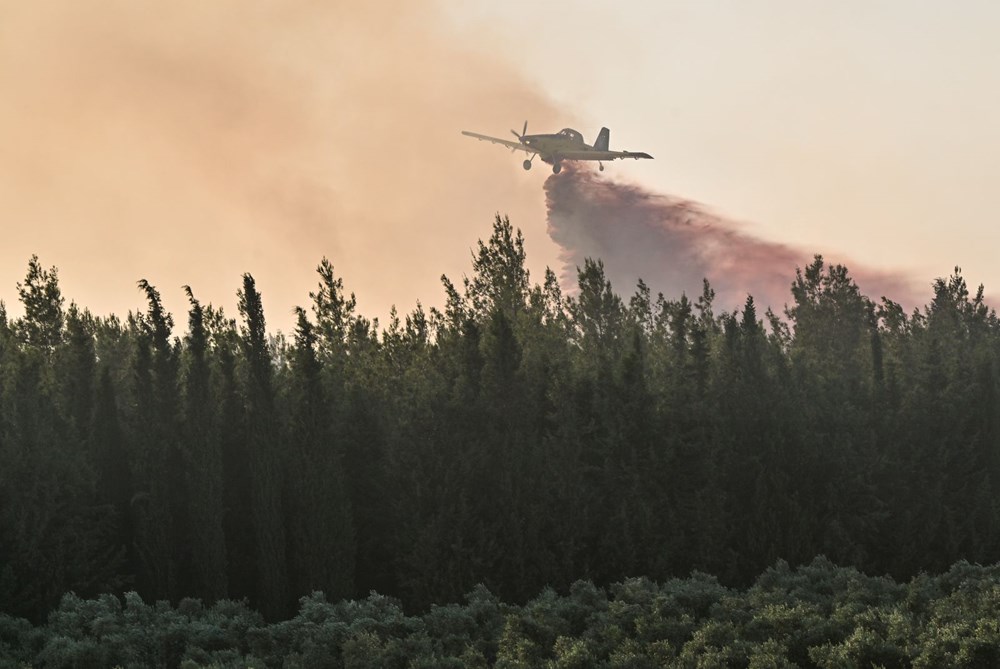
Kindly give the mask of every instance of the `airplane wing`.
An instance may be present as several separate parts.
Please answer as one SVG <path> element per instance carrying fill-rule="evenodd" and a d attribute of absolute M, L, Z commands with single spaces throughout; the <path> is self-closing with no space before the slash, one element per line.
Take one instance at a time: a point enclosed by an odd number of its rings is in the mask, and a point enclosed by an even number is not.
<path fill-rule="evenodd" d="M 463 135 L 469 136 L 480 140 L 502 145 L 512 149 L 519 150 L 532 154 L 538 153 L 538 151 L 521 143 L 471 132 L 467 131 L 462 131 Z"/>
<path fill-rule="evenodd" d="M 591 160 L 608 161 L 627 158 L 638 159 L 652 159 L 653 157 L 647 153 L 643 152 L 586 150 L 584 151 L 568 151 L 559 153 L 559 158 L 567 160 Z"/>

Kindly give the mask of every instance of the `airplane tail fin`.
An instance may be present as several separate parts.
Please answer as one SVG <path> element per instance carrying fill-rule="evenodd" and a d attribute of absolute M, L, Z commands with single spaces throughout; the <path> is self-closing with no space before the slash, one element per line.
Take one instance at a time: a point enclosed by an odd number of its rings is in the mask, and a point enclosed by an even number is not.
<path fill-rule="evenodd" d="M 606 127 L 603 127 L 600 131 L 594 145 L 594 149 L 600 151 L 609 151 L 610 130 Z"/>

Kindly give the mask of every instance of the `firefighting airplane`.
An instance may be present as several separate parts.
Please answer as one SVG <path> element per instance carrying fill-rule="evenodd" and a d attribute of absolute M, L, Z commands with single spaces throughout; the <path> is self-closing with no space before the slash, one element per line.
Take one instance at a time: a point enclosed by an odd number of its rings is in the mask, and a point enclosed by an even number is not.
<path fill-rule="evenodd" d="M 531 158 L 524 160 L 523 164 L 524 170 L 529 170 L 536 155 L 544 162 L 552 165 L 552 172 L 558 174 L 561 169 L 561 160 L 599 160 L 599 170 L 604 171 L 603 161 L 626 158 L 641 159 L 652 159 L 652 155 L 642 152 L 618 151 L 609 150 L 609 129 L 605 127 L 601 129 L 593 146 L 586 144 L 581 134 L 574 129 L 566 128 L 555 134 L 544 134 L 526 135 L 527 120 L 521 134 L 514 130 L 510 132 L 517 138 L 517 142 L 466 131 L 461 131 L 464 135 L 502 145 L 531 154 Z"/>

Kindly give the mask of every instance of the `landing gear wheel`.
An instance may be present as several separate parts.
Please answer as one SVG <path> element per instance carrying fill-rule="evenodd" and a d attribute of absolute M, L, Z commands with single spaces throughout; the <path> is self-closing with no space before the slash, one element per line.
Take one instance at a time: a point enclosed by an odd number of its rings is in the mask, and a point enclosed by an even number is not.
<path fill-rule="evenodd" d="M 552 168 L 553 173 L 556 174 L 560 173 L 561 169 L 561 165 L 559 163 L 555 163 Z"/>
<path fill-rule="evenodd" d="M 526 170 L 530 170 L 532 165 L 532 164 L 531 160 L 525 159 L 522 164 L 525 171 Z"/>
<path fill-rule="evenodd" d="M 599 171 L 604 171 L 605 168 L 604 168 L 603 164 L 599 163 Z"/>

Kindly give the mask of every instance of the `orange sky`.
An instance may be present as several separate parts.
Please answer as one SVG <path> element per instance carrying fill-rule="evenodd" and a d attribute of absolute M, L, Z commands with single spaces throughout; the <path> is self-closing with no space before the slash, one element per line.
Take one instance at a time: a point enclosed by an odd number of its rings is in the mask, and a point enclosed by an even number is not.
<path fill-rule="evenodd" d="M 544 198 L 540 185 L 506 156 L 460 136 L 460 128 L 502 133 L 528 116 L 541 128 L 570 121 L 513 70 L 481 55 L 456 36 L 441 33 L 431 5 L 417 2 L 347 3 L 342 7 L 311 0 L 231 0 L 160 2 L 149 0 L 105 0 L 101 2 L 0 0 L 0 252 L 0 298 L 17 314 L 15 283 L 23 278 L 30 254 L 59 269 L 64 295 L 100 315 L 144 307 L 136 281 L 143 277 L 158 287 L 175 316 L 187 307 L 181 286 L 189 283 L 200 300 L 224 306 L 232 315 L 242 272 L 253 273 L 262 292 L 270 327 L 289 330 L 293 306 L 307 302 L 319 260 L 327 255 L 366 315 L 384 317 L 392 303 L 408 313 L 419 299 L 428 305 L 441 302 L 440 274 L 459 280 L 468 269 L 475 240 L 488 235 L 495 212 L 506 213 L 533 238 L 544 239 Z M 557 258 L 552 244 L 528 249 L 535 278 Z"/>

